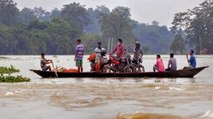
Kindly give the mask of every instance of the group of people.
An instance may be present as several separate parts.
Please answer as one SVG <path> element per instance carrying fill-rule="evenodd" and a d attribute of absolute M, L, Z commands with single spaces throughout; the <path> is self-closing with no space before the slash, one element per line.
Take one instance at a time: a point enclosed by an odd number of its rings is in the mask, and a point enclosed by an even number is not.
<path fill-rule="evenodd" d="M 172 53 L 170 53 L 170 58 L 168 62 L 167 69 L 165 69 L 163 61 L 160 55 L 158 54 L 156 57 L 156 62 L 154 66 L 153 65 L 153 69 L 154 73 L 156 71 L 160 72 L 167 71 L 176 71 L 177 69 L 177 62 L 175 57 L 174 59 L 174 54 Z M 194 51 L 192 50 L 191 49 L 189 53 L 190 57 L 188 60 L 188 55 L 186 55 L 187 60 L 191 68 L 196 68 L 196 59 L 194 55 Z"/>
<path fill-rule="evenodd" d="M 153 70 L 154 72 L 159 71 L 157 72 L 170 71 L 176 71 L 177 69 L 177 63 L 175 57 L 174 59 L 174 54 L 172 53 L 170 53 L 170 58 L 168 62 L 168 66 L 167 69 L 165 69 L 163 61 L 160 55 L 158 54 L 156 57 L 156 62 L 154 66 L 153 65 Z"/>
<path fill-rule="evenodd" d="M 166 70 L 164 66 L 163 60 L 159 54 L 156 57 L 156 62 L 154 66 L 153 67 L 153 71 L 163 72 L 164 71 L 173 71 L 177 70 L 177 63 L 173 53 L 170 53 L 170 58 L 168 62 L 168 66 Z M 77 39 L 79 40 L 76 40 L 76 44 L 75 51 L 74 60 L 78 69 L 78 72 L 83 72 L 83 58 L 85 49 L 83 44 L 81 44 L 81 39 Z M 119 59 L 123 57 L 127 54 L 126 50 L 122 41 L 122 39 L 118 39 L 118 42 L 116 46 L 112 52 L 109 54 L 111 55 L 114 53 L 116 53 L 116 58 Z M 133 57 L 133 62 L 139 62 L 141 59 L 142 61 L 143 54 L 143 50 L 142 52 L 141 46 L 139 42 L 135 42 L 135 47 Z M 97 48 L 94 49 L 96 56 L 94 57 L 96 57 L 93 63 L 93 65 L 91 65 L 91 70 L 93 70 L 94 66 L 97 62 L 100 62 L 101 53 L 104 51 L 104 53 L 106 53 L 106 49 L 102 47 L 102 45 L 99 41 Z M 47 70 L 51 71 L 51 67 L 48 65 L 46 64 L 53 64 L 52 60 L 47 60 L 45 57 L 44 53 L 41 53 L 41 59 L 40 63 L 42 71 L 47 71 Z M 190 50 L 190 59 L 188 59 L 188 55 L 187 54 L 187 59 L 191 67 L 195 68 L 196 66 L 196 61 L 193 50 Z"/>

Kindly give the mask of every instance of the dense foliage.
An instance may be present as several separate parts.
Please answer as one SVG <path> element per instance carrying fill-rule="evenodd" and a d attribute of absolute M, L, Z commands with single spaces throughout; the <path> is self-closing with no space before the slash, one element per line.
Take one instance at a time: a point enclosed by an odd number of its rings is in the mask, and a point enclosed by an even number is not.
<path fill-rule="evenodd" d="M 25 77 L 19 76 L 11 76 L 10 74 L 14 73 L 19 72 L 19 69 L 14 68 L 13 66 L 7 67 L 2 67 L 1 65 L 0 70 L 0 82 L 4 82 L 2 83 L 7 82 L 7 83 L 20 82 L 29 82 L 30 80 L 30 79 Z"/>
<path fill-rule="evenodd" d="M 175 41 L 177 40 L 181 41 L 179 40 L 185 39 L 184 42 L 189 44 L 191 47 L 197 51 L 197 53 L 213 53 L 213 8 L 213 1 L 211 0 L 205 0 L 204 2 L 199 5 L 199 6 L 185 12 L 175 14 L 175 15 L 172 25 L 173 23 L 173 27 L 172 28 L 175 34 L 180 36 L 173 42 L 175 42 L 177 43 L 172 43 L 177 45 L 181 42 L 177 42 Z M 171 47 L 172 50 L 175 50 L 174 47 Z M 184 30 L 184 35 L 183 33 Z"/>
<path fill-rule="evenodd" d="M 29 82 L 30 80 L 30 79 L 25 77 L 19 76 L 0 76 L 0 82 L 4 83 L 8 83 L 21 82 Z"/>
<path fill-rule="evenodd" d="M 170 51 L 170 46 L 174 36 L 173 35 L 167 28 L 166 26 L 160 26 L 156 23 L 158 22 L 153 21 L 152 25 L 148 25 L 139 23 L 136 23 L 136 25 L 133 31 L 134 31 L 135 37 L 140 41 L 141 41 L 143 48 L 143 50 L 149 53 L 166 53 Z"/>
<path fill-rule="evenodd" d="M 0 66 L 0 73 L 1 75 L 5 74 L 9 74 L 19 72 L 19 69 L 14 68 L 12 65 L 9 67 L 4 67 Z"/>
<path fill-rule="evenodd" d="M 86 47 L 86 53 L 92 53 L 98 41 L 102 42 L 103 46 L 107 49 L 109 39 L 113 39 L 113 43 L 115 46 L 117 38 L 122 38 L 128 51 L 133 51 L 135 41 L 137 40 L 141 42 L 145 53 L 166 53 L 170 52 L 170 49 L 175 52 L 183 53 L 186 47 L 181 44 L 189 43 L 195 47 L 198 51 L 205 48 L 213 52 L 212 45 L 212 6 L 212 2 L 208 0 L 199 7 L 184 13 L 176 14 L 174 20 L 172 30 L 174 34 L 165 26 L 159 26 L 158 22 L 154 21 L 150 24 L 139 23 L 131 19 L 130 8 L 118 6 L 111 10 L 104 6 L 97 6 L 95 9 L 91 8 L 86 9 L 85 6 L 78 3 L 72 3 L 62 6 L 64 7 L 60 10 L 56 8 L 49 12 L 40 7 L 32 9 L 26 8 L 19 10 L 13 0 L 0 0 L 0 55 L 13 54 L 28 54 L 32 55 L 44 52 L 47 54 L 74 54 L 75 40 L 81 38 L 83 43 Z M 179 52 L 177 46 L 183 46 Z M 186 40 L 186 35 L 189 40 Z"/>

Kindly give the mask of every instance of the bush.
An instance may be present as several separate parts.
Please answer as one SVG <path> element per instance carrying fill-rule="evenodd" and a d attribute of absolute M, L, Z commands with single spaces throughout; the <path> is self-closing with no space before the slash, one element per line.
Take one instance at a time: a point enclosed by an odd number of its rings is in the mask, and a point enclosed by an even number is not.
<path fill-rule="evenodd" d="M 1 74 L 0 78 L 0 82 L 6 82 L 10 83 L 19 82 L 29 82 L 30 80 L 30 79 L 25 77 L 19 76 L 10 76 L 11 73 L 15 73 L 20 71 L 20 70 L 15 68 L 11 65 L 10 67 L 4 67 L 0 66 L 0 74 Z M 4 76 L 4 74 L 9 74 L 9 76 Z"/>
<path fill-rule="evenodd" d="M 1 75 L 5 74 L 9 74 L 19 72 L 21 70 L 17 69 L 15 69 L 12 65 L 9 67 L 4 67 L 0 66 L 0 73 Z"/>
<path fill-rule="evenodd" d="M 25 77 L 19 76 L 0 76 L 0 82 L 14 83 L 15 82 L 29 82 L 30 80 L 30 79 Z"/>

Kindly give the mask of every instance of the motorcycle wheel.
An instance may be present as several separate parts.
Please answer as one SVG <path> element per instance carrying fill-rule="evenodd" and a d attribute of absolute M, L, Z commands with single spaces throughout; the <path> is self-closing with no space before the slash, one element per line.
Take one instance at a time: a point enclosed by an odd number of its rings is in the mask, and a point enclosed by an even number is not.
<path fill-rule="evenodd" d="M 102 72 L 107 73 L 111 73 L 112 71 L 110 66 L 109 65 L 105 65 L 104 67 L 103 65 Z"/>
<path fill-rule="evenodd" d="M 139 65 L 136 69 L 136 72 L 145 72 L 144 66 L 143 65 Z"/>
<path fill-rule="evenodd" d="M 124 72 L 127 73 L 131 73 L 135 72 L 135 70 L 134 66 L 128 65 L 124 67 Z"/>

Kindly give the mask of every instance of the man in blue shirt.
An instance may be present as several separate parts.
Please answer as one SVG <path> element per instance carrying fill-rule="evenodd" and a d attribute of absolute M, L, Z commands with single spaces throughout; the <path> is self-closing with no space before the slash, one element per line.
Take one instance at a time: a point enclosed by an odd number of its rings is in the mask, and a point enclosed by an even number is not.
<path fill-rule="evenodd" d="M 196 59 L 194 55 L 194 51 L 192 50 L 191 49 L 189 55 L 190 53 L 190 59 L 188 59 L 188 55 L 187 54 L 187 59 L 189 63 L 189 65 L 193 67 L 194 68 L 196 68 Z"/>

